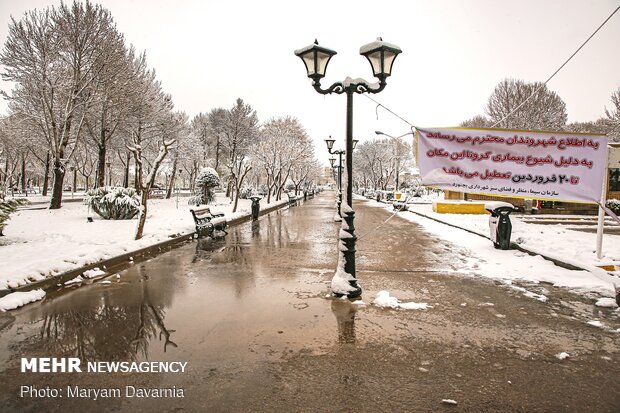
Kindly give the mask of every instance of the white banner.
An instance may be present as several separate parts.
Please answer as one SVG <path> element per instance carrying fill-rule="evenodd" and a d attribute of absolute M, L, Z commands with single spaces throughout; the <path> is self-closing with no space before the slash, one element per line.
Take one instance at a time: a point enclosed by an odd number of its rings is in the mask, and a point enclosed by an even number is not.
<path fill-rule="evenodd" d="M 577 134 L 562 132 L 545 132 L 487 129 L 417 129 L 417 159 L 423 184 L 463 192 L 491 194 L 514 197 L 597 203 L 601 199 L 602 187 L 607 167 L 607 137 L 603 135 Z"/>

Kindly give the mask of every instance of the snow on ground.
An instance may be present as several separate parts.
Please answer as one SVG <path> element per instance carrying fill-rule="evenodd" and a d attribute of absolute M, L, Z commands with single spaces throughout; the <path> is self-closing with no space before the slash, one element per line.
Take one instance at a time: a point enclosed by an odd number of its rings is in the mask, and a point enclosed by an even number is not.
<path fill-rule="evenodd" d="M 194 232 L 194 224 L 186 198 L 180 198 L 177 210 L 175 198 L 169 199 L 151 199 L 148 203 L 148 212 L 143 239 L 134 240 L 137 219 L 127 220 L 103 220 L 80 202 L 64 203 L 62 208 L 58 210 L 38 209 L 20 210 L 12 214 L 5 230 L 4 245 L 0 246 L 0 289 L 14 288 L 32 281 L 38 280 L 161 242 L 169 239 L 173 235 Z M 236 213 L 232 214 L 232 206 L 229 199 L 218 193 L 215 202 L 211 207 L 213 213 L 225 213 L 228 220 L 249 214 L 251 209 L 251 200 L 240 200 Z M 261 201 L 261 209 L 278 204 L 273 202 L 267 206 L 266 201 Z M 85 277 L 91 277 L 100 274 L 93 270 Z M 93 222 L 87 222 L 87 216 L 93 216 Z M 283 200 L 277 203 L 288 202 Z"/>
<path fill-rule="evenodd" d="M 594 304 L 599 307 L 613 308 L 617 308 L 618 306 L 614 298 L 613 298 L 603 297 L 605 298 L 601 298 Z"/>
<path fill-rule="evenodd" d="M 595 234 L 591 234 L 563 229 L 556 225 L 545 225 L 527 224 L 513 218 L 513 240 L 520 237 L 522 244 L 533 250 L 584 266 L 590 271 L 575 271 L 562 268 L 539 256 L 532 256 L 517 250 L 496 250 L 490 240 L 468 232 L 455 229 L 449 226 L 409 212 L 399 212 L 398 216 L 421 225 L 428 231 L 456 245 L 463 254 L 463 261 L 455 271 L 466 274 L 472 274 L 498 280 L 510 287 L 522 292 L 524 296 L 543 301 L 547 300 L 543 290 L 541 295 L 511 284 L 514 280 L 536 284 L 546 282 L 558 287 L 564 287 L 582 294 L 595 293 L 608 297 L 615 296 L 614 283 L 620 287 L 620 278 L 611 276 L 605 271 L 595 267 L 596 260 L 592 251 L 595 246 Z M 433 213 L 431 205 L 409 205 L 410 209 L 482 234 L 488 235 L 488 215 L 439 214 Z M 606 258 L 620 261 L 620 252 L 616 245 L 620 245 L 620 237 L 615 235 L 605 236 L 605 250 Z M 392 206 L 371 201 L 368 204 L 384 208 L 393 213 Z"/>
<path fill-rule="evenodd" d="M 395 297 L 390 295 L 389 291 L 382 290 L 377 293 L 375 300 L 371 303 L 379 307 L 384 307 L 398 309 L 396 308 L 406 309 L 419 310 L 424 310 L 433 307 L 426 303 L 422 303 L 408 302 L 404 303 L 399 300 Z"/>
<path fill-rule="evenodd" d="M 543 217 L 540 215 L 511 215 L 512 231 L 511 239 L 526 248 L 542 252 L 553 258 L 572 261 L 576 264 L 593 266 L 609 262 L 620 262 L 620 235 L 604 235 L 603 255 L 600 261 L 596 257 L 596 234 L 577 231 L 567 228 L 570 223 L 564 224 L 541 224 L 525 223 L 522 219 Z M 489 236 L 488 214 L 441 214 L 433 212 L 431 204 L 413 204 L 408 206 L 410 210 L 465 228 Z"/>
<path fill-rule="evenodd" d="M 46 294 L 44 290 L 38 289 L 33 291 L 23 292 L 16 292 L 12 293 L 0 298 L 0 310 L 5 311 L 12 310 L 32 302 L 40 300 L 44 298 Z"/>

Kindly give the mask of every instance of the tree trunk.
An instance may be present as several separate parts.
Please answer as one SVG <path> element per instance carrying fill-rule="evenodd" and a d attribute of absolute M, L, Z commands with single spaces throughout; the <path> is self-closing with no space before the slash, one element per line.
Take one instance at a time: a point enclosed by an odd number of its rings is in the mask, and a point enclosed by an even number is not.
<path fill-rule="evenodd" d="M 216 154 L 214 170 L 218 171 L 219 163 L 220 142 L 220 140 L 218 136 L 216 143 Z"/>
<path fill-rule="evenodd" d="M 21 161 L 21 171 L 20 184 L 22 193 L 27 195 L 26 186 L 26 166 L 25 157 L 23 153 L 22 152 Z"/>
<path fill-rule="evenodd" d="M 226 197 L 232 198 L 232 191 L 234 183 L 234 179 L 235 178 L 231 177 L 228 182 L 226 194 Z"/>
<path fill-rule="evenodd" d="M 138 223 L 136 231 L 135 240 L 138 240 L 142 238 L 145 223 L 147 214 L 148 190 L 141 190 L 141 205 L 139 214 L 138 219 Z"/>
<path fill-rule="evenodd" d="M 4 178 L 5 186 L 9 181 L 9 160 L 7 155 L 5 162 Z"/>
<path fill-rule="evenodd" d="M 129 186 L 129 171 L 130 165 L 131 155 L 128 151 L 127 155 L 125 167 L 123 182 L 123 186 L 126 188 L 130 187 Z"/>
<path fill-rule="evenodd" d="M 194 193 L 195 189 L 195 179 L 198 169 L 197 161 L 195 159 L 193 162 L 193 167 L 189 174 L 189 184 L 191 193 Z"/>
<path fill-rule="evenodd" d="M 232 211 L 232 213 L 235 213 L 237 208 L 239 196 L 239 189 L 235 186 L 234 203 Z"/>
<path fill-rule="evenodd" d="M 45 168 L 43 185 L 42 194 L 43 196 L 47 196 L 49 184 L 50 161 L 50 154 L 48 150 L 46 157 Z"/>
<path fill-rule="evenodd" d="M 176 160 L 175 158 L 173 165 L 172 175 L 170 175 L 170 182 L 168 182 L 168 187 L 166 190 L 166 199 L 170 199 L 174 190 L 174 184 L 176 180 L 177 174 Z"/>
<path fill-rule="evenodd" d="M 62 204 L 62 198 L 63 184 L 65 173 L 64 165 L 63 165 L 57 160 L 55 160 L 53 170 L 53 179 L 52 194 L 49 209 L 60 209 Z"/>
<path fill-rule="evenodd" d="M 101 187 L 105 186 L 105 175 L 106 149 L 105 144 L 100 143 L 98 146 L 98 152 L 97 175 L 97 186 Z"/>
<path fill-rule="evenodd" d="M 175 184 L 174 186 L 176 176 L 177 166 L 178 157 L 176 156 L 175 155 L 172 168 L 173 168 L 172 175 L 171 175 L 166 195 L 166 199 L 170 199 L 172 195 L 173 191 Z"/>

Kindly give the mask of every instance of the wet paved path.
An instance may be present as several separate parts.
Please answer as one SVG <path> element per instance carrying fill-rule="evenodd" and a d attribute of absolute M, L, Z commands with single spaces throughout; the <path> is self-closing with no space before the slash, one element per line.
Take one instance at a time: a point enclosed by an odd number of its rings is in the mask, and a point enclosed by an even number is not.
<path fill-rule="evenodd" d="M 193 242 L 122 272 L 110 285 L 98 283 L 68 292 L 49 294 L 45 301 L 0 317 L 0 406 L 2 411 L 209 411 L 291 411 L 532 412 L 620 412 L 620 335 L 584 324 L 594 311 L 618 328 L 618 314 L 596 309 L 563 290 L 549 291 L 547 304 L 523 296 L 517 291 L 457 272 L 467 260 L 466 253 L 421 230 L 417 225 L 395 217 L 377 231 L 371 231 L 389 216 L 384 209 L 370 207 L 363 201 L 355 203 L 358 241 L 358 273 L 367 305 L 383 288 L 404 301 L 427 302 L 434 307 L 425 311 L 384 309 L 369 305 L 361 307 L 326 297 L 336 261 L 335 245 L 339 225 L 333 222 L 333 194 L 327 193 L 300 206 L 275 213 L 231 230 L 225 240 Z M 38 374 L 18 372 L 20 357 L 79 357 L 85 361 L 188 361 L 188 373 L 76 373 Z M 183 389 L 185 398 L 66 398 L 67 385 L 85 388 L 115 388 L 134 387 Z M 18 398 L 21 385 L 65 389 L 63 398 Z M 561 362 L 554 356 L 564 350 L 573 356 Z M 442 399 L 456 399 L 458 406 L 442 405 Z"/>

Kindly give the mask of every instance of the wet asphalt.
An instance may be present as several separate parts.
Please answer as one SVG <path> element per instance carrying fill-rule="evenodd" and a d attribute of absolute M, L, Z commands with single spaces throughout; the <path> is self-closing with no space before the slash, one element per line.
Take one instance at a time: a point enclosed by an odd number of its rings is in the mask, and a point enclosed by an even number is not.
<path fill-rule="evenodd" d="M 329 297 L 329 284 L 337 262 L 336 243 L 339 225 L 333 222 L 334 208 L 333 193 L 327 192 L 301 205 L 263 216 L 259 221 L 232 228 L 224 239 L 193 241 L 150 260 L 136 264 L 109 278 L 110 284 L 99 282 L 49 293 L 44 301 L 0 316 L 0 410 L 9 412 L 78 411 L 158 412 L 162 411 L 273 412 L 620 412 L 620 333 L 587 325 L 586 321 L 597 317 L 613 329 L 620 328 L 619 312 L 593 307 L 593 301 L 547 285 L 522 285 L 532 292 L 544 292 L 550 299 L 545 303 L 524 296 L 517 290 L 467 274 L 468 252 L 425 232 L 422 228 L 397 216 L 384 223 L 390 215 L 384 209 L 369 206 L 366 201 L 356 201 L 357 265 L 365 306 Z M 88 361 L 187 361 L 186 373 L 21 373 L 21 357 L 79 357 L 84 364 Z M 98 389 L 157 388 L 182 389 L 184 397 L 152 398 L 127 397 L 79 398 L 67 396 L 67 386 Z M 376 307 L 370 304 L 379 290 L 386 290 L 403 301 L 426 302 L 433 307 L 426 310 L 397 310 Z M 23 385 L 38 389 L 59 389 L 61 397 L 19 397 Z M 554 356 L 562 351 L 571 355 L 563 361 Z M 444 399 L 455 400 L 457 405 L 443 403 Z"/>

